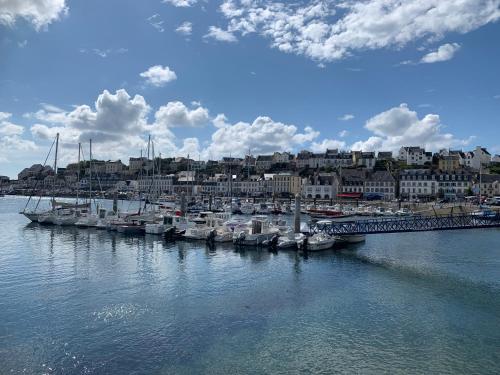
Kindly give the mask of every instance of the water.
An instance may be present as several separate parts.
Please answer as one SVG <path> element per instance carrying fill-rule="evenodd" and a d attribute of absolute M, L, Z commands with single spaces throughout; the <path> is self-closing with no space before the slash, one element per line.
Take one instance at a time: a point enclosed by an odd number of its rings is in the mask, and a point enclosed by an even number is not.
<path fill-rule="evenodd" d="M 0 197 L 0 225 L 2 232 L 0 247 L 0 374 L 255 374 L 344 373 L 491 374 L 500 372 L 500 230 L 495 229 L 368 236 L 365 244 L 302 257 L 294 252 L 234 251 L 232 245 L 219 246 L 213 250 L 200 243 L 167 243 L 152 237 L 133 238 L 103 231 L 27 225 L 27 220 L 17 213 L 25 203 L 25 198 Z"/>

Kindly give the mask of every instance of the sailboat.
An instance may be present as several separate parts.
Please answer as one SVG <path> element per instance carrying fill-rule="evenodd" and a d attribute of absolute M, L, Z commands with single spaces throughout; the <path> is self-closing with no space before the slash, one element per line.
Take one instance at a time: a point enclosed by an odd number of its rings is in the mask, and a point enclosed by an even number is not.
<path fill-rule="evenodd" d="M 88 208 L 85 212 L 81 212 L 81 215 L 75 223 L 76 226 L 81 227 L 96 227 L 99 218 L 97 214 L 92 214 L 92 154 L 92 141 L 90 138 L 89 145 L 89 200 L 89 204 Z"/>
<path fill-rule="evenodd" d="M 42 218 L 43 223 L 46 219 L 49 223 L 51 217 L 50 213 L 55 209 L 55 201 L 53 198 L 51 201 L 52 208 L 50 210 L 42 211 L 38 211 L 38 209 L 42 196 L 40 195 L 34 209 L 28 211 L 27 209 L 32 199 L 33 194 L 31 194 L 24 208 L 20 213 L 33 222 L 38 222 Z M 55 138 L 50 148 L 43 165 L 45 167 L 47 161 L 55 144 L 54 172 L 56 172 L 57 164 L 57 156 L 59 140 L 59 133 L 57 133 Z M 33 193 L 35 192 L 38 185 L 38 180 L 33 189 Z"/>

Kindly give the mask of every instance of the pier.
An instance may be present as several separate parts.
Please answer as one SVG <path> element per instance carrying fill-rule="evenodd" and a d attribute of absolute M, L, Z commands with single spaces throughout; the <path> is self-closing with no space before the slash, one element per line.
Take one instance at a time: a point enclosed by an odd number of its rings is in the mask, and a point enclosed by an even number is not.
<path fill-rule="evenodd" d="M 466 214 L 424 217 L 425 216 L 414 216 L 395 218 L 372 219 L 351 221 L 330 221 L 326 223 L 319 222 L 310 224 L 310 229 L 311 233 L 316 233 L 323 232 L 332 235 L 378 234 L 383 233 L 394 233 L 443 230 L 473 229 L 482 228 L 491 228 L 500 227 L 500 213 L 495 213 L 490 215 L 482 215 Z"/>

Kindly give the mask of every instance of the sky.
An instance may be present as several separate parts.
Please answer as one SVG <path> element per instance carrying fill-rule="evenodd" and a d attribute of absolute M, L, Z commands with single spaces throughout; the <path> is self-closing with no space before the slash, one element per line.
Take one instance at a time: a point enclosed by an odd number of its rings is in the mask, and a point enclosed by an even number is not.
<path fill-rule="evenodd" d="M 43 162 L 56 133 L 60 133 L 60 166 L 76 160 L 79 141 L 87 154 L 89 139 L 93 141 L 93 157 L 127 162 L 130 156 L 139 156 L 149 136 L 153 139 L 156 153 L 164 157 L 185 156 L 207 160 L 223 157 L 308 149 L 317 153 L 329 148 L 370 151 L 394 151 L 403 146 L 422 146 L 431 151 L 447 148 L 468 150 L 480 145 L 500 154 L 500 0 L 337 0 L 280 2 L 265 0 L 0 0 L 0 174 L 14 177 L 24 167 Z"/>

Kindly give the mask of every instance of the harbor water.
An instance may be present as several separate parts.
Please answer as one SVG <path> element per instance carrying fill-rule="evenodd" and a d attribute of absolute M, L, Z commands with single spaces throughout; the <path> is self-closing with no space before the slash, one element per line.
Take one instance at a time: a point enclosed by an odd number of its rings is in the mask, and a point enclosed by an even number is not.
<path fill-rule="evenodd" d="M 167 242 L 155 236 L 129 237 L 103 230 L 71 228 L 30 224 L 19 212 L 27 201 L 22 197 L 2 197 L 0 206 L 0 374 L 354 374 L 491 374 L 500 373 L 500 229 L 430 232 L 367 236 L 366 242 L 304 256 L 294 251 L 273 253 L 256 249 L 236 250 L 231 243 L 209 248 L 202 242 Z"/>

